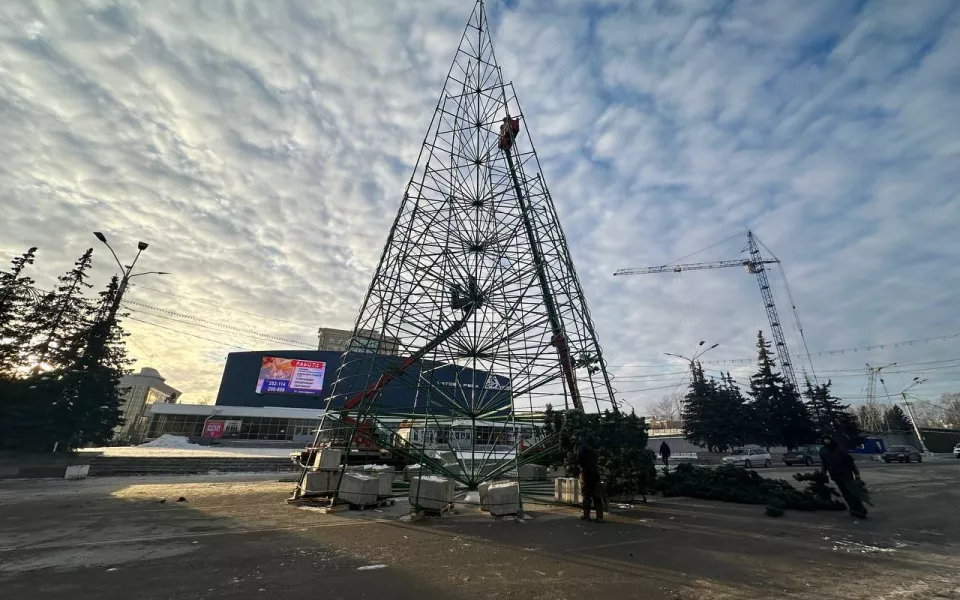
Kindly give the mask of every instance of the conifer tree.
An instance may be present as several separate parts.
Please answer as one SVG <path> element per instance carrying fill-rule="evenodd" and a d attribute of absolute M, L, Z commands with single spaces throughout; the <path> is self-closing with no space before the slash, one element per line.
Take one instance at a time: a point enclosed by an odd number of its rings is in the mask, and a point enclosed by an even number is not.
<path fill-rule="evenodd" d="M 92 247 L 76 261 L 72 270 L 58 278 L 58 284 L 54 290 L 44 296 L 28 317 L 31 328 L 31 337 L 28 360 L 33 363 L 35 368 L 53 369 L 64 368 L 75 362 L 82 350 L 85 332 L 93 317 L 94 305 L 82 295 L 85 289 L 93 286 L 86 281 L 92 262 Z"/>
<path fill-rule="evenodd" d="M 768 343 L 760 330 L 758 334 L 758 371 L 750 380 L 754 426 L 752 436 L 757 443 L 766 447 L 778 445 L 794 448 L 800 444 L 812 441 L 816 435 L 811 418 L 797 391 L 792 385 L 785 381 L 782 375 L 774 371 L 775 365 Z"/>
<path fill-rule="evenodd" d="M 844 445 L 850 447 L 857 445 L 863 440 L 863 434 L 856 418 L 850 411 L 849 405 L 843 404 L 841 400 L 833 395 L 831 389 L 832 381 L 815 385 L 808 378 L 805 383 L 805 392 L 810 412 L 819 434 L 830 433 Z"/>
<path fill-rule="evenodd" d="M 700 363 L 691 366 L 693 378 L 682 403 L 684 437 L 693 443 L 707 447 L 713 451 L 721 451 L 727 448 L 731 442 L 730 437 L 731 425 L 729 420 L 730 416 L 724 393 L 716 381 L 705 377 Z"/>
<path fill-rule="evenodd" d="M 112 438 L 114 429 L 121 421 L 122 390 L 119 381 L 127 371 L 128 362 L 125 352 L 123 339 L 125 335 L 111 309 L 119 292 L 119 279 L 115 275 L 100 296 L 99 308 L 91 324 L 81 335 L 82 349 L 66 377 L 64 400 L 69 408 L 71 429 L 68 444 L 72 447 L 87 443 L 106 443 Z"/>
<path fill-rule="evenodd" d="M 13 377 L 22 360 L 21 350 L 28 338 L 26 315 L 30 308 L 33 280 L 23 274 L 24 269 L 33 263 L 37 247 L 31 247 L 28 251 L 12 260 L 10 271 L 0 272 L 0 378 Z"/>
<path fill-rule="evenodd" d="M 723 429 L 726 439 L 726 445 L 730 447 L 744 446 L 748 441 L 747 435 L 750 429 L 750 416 L 746 401 L 731 374 L 727 372 L 721 376 L 721 382 L 719 392 L 722 399 L 722 409 L 724 429 Z"/>
<path fill-rule="evenodd" d="M 912 431 L 913 427 L 912 423 L 906 414 L 899 406 L 895 404 L 887 409 L 884 416 L 886 425 L 890 431 L 901 432 Z"/>

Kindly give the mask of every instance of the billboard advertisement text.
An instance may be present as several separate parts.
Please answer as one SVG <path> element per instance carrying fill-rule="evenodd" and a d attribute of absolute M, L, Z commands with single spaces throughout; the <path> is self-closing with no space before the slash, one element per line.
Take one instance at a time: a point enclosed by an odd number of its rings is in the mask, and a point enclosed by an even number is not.
<path fill-rule="evenodd" d="M 257 383 L 256 392 L 261 394 L 265 393 L 321 395 L 322 391 L 326 362 L 273 357 L 263 357 Z"/>

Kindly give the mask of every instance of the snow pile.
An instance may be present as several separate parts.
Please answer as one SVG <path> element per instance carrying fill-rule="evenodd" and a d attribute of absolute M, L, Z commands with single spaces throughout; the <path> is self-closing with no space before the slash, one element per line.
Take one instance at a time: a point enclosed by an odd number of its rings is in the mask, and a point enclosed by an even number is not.
<path fill-rule="evenodd" d="M 93 453 L 111 457 L 216 457 L 220 458 L 259 457 L 287 458 L 294 448 L 260 447 L 208 446 L 186 443 L 180 436 L 165 435 L 152 442 L 136 446 L 118 446 L 80 449 L 80 453 Z M 171 438 L 179 438 L 181 446 L 171 446 L 165 441 L 160 441 Z"/>
<path fill-rule="evenodd" d="M 423 481 L 432 482 L 445 483 L 449 480 L 443 477 L 437 476 L 430 475 L 432 476 L 424 476 L 420 478 L 422 482 Z"/>
<path fill-rule="evenodd" d="M 162 436 L 150 442 L 141 445 L 141 447 L 164 448 L 195 449 L 201 447 L 197 444 L 191 443 L 187 437 L 168 434 L 163 434 Z"/>

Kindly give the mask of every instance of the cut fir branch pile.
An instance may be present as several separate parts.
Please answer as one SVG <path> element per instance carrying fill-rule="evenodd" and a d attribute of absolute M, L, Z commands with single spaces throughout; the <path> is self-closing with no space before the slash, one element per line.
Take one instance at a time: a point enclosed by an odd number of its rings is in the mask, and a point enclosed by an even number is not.
<path fill-rule="evenodd" d="M 716 468 L 706 468 L 682 463 L 674 471 L 661 475 L 657 480 L 657 489 L 666 497 L 683 496 L 718 501 L 767 506 L 766 514 L 773 517 L 782 516 L 787 509 L 807 511 L 824 510 L 845 510 L 845 504 L 833 498 L 840 495 L 826 483 L 826 478 L 821 474 L 797 474 L 794 478 L 798 481 L 809 481 L 807 488 L 802 490 L 796 488 L 789 481 L 778 479 L 765 479 L 754 471 L 730 465 L 726 465 Z"/>

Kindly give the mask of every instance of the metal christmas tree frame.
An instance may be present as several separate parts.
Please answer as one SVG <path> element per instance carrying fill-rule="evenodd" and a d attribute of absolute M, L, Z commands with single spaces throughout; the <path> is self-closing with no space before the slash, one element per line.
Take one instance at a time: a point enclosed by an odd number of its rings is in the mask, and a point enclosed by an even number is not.
<path fill-rule="evenodd" d="M 513 86 L 504 81 L 496 61 L 482 1 L 476 4 L 449 72 L 413 174 L 357 319 L 350 349 L 344 355 L 316 441 L 360 453 L 383 449 L 474 489 L 482 482 L 497 478 L 556 449 L 556 438 L 541 434 L 542 413 L 547 404 L 591 412 L 617 408 L 593 324 Z M 396 355 L 381 354 L 388 346 Z M 381 355 L 369 352 L 379 344 Z"/>

